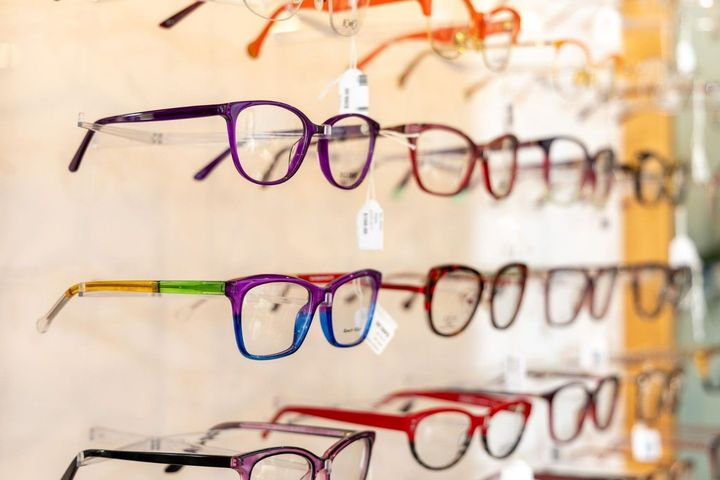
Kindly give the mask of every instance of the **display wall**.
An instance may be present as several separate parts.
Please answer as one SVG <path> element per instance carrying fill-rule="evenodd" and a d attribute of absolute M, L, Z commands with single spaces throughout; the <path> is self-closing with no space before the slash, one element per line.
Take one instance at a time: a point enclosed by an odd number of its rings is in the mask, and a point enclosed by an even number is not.
<path fill-rule="evenodd" d="M 628 260 L 627 212 L 636 207 L 631 181 L 620 179 L 605 202 L 580 197 L 564 203 L 549 198 L 537 152 L 518 150 L 519 173 L 509 198 L 495 200 L 486 190 L 479 167 L 468 189 L 447 198 L 423 192 L 413 179 L 398 188 L 409 167 L 408 137 L 379 135 L 368 178 L 355 190 L 336 189 L 326 180 L 312 147 L 296 175 L 282 185 L 263 187 L 249 183 L 227 160 L 201 182 L 192 177 L 225 146 L 215 140 L 155 145 L 97 134 L 76 173 L 67 168 L 86 131 L 77 124 L 127 112 L 248 100 L 275 100 L 295 106 L 317 124 L 338 113 L 337 80 L 351 61 L 354 44 L 360 58 L 381 42 L 404 32 L 425 32 L 428 25 L 414 1 L 371 6 L 355 39 L 338 36 L 327 26 L 327 13 L 302 9 L 295 18 L 276 23 L 257 60 L 247 57 L 247 44 L 266 22 L 239 2 L 210 2 L 169 30 L 156 25 L 186 4 L 172 0 L 0 1 L 0 92 L 0 219 L 3 256 L 0 337 L 0 477 L 59 478 L 73 456 L 86 448 L 130 449 L 145 437 L 204 431 L 224 421 L 270 421 L 278 408 L 292 404 L 370 409 L 384 395 L 401 389 L 503 389 L 499 378 L 513 376 L 508 365 L 519 362 L 528 369 L 581 370 L 630 378 L 617 360 L 626 355 L 630 282 L 618 280 L 605 318 L 593 320 L 585 307 L 571 326 L 548 326 L 542 275 L 529 277 L 519 315 L 508 330 L 493 328 L 486 299 L 482 301 L 467 330 L 445 338 L 431 331 L 422 299 L 405 308 L 409 293 L 381 288 L 377 301 L 398 330 L 381 355 L 364 345 L 335 349 L 324 337 L 318 312 L 300 349 L 283 359 L 260 361 L 244 358 L 237 349 L 229 300 L 220 296 L 89 294 L 71 298 L 44 335 L 35 326 L 70 285 L 93 280 L 226 280 L 256 274 L 334 273 L 377 268 L 388 282 L 398 273 L 426 273 L 433 265 L 464 264 L 488 273 L 510 262 L 523 262 L 535 270 L 554 267 L 618 265 Z M 363 69 L 369 84 L 369 116 L 384 127 L 413 122 L 451 125 L 481 144 L 509 132 L 526 141 L 566 135 L 582 140 L 592 154 L 605 147 L 618 152 L 658 148 L 657 141 L 627 138 L 620 102 L 603 102 L 589 115 L 582 113 L 597 102 L 597 93 L 566 66 L 551 47 L 537 47 L 536 40 L 582 39 L 595 61 L 628 51 L 623 32 L 642 24 L 642 8 L 629 23 L 617 2 L 593 2 L 517 0 L 511 6 L 523 14 L 520 39 L 505 73 L 489 72 L 479 52 L 467 52 L 452 61 L 433 54 L 428 39 L 395 44 Z M 632 382 L 624 382 L 614 421 L 602 432 L 587 422 L 573 445 L 559 445 L 548 435 L 548 404 L 536 398 L 520 445 L 510 459 L 491 459 L 475 434 L 465 455 L 454 467 L 433 472 L 414 460 L 404 433 L 304 417 L 298 423 L 377 431 L 369 479 L 485 478 L 505 468 L 502 479 L 524 479 L 506 467 L 517 460 L 541 470 L 625 472 L 633 418 L 623 399 Z M 80 462 L 79 478 L 232 477 L 231 470 L 186 468 L 172 475 L 139 462 Z M 250 432 L 235 444 L 199 445 L 192 434 L 172 450 L 229 454 L 288 444 L 324 451 L 330 443 L 300 435 L 262 439 Z M 369 196 L 383 209 L 384 245 L 381 251 L 360 250 L 357 244 L 357 215 Z M 225 132 L 224 120 L 216 118 L 162 122 L 159 132 Z M 463 1 L 435 0 L 431 25 L 468 21 Z M 566 377 L 538 380 L 522 374 L 520 391 L 543 392 L 567 383 Z M 290 473 L 257 473 L 250 479 L 312 478 L 290 467 Z M 399 86 L 398 77 L 419 52 L 431 52 Z M 661 459 L 639 466 L 643 472 L 664 462 L 673 449 L 665 449 Z M 488 11 L 506 2 L 473 2 L 477 11 Z M 423 398 L 407 408 L 421 408 L 445 403 Z M 695 410 L 696 398 L 683 396 L 683 413 Z M 560 91 L 560 80 L 568 80 L 579 92 Z M 88 438 L 92 427 L 108 427 L 112 430 Z M 485 82 L 472 96 L 465 95 L 468 85 Z M 588 455 L 583 452 L 605 448 L 613 455 Z M 668 261 L 641 251 L 642 261 Z M 694 422 L 713 424 L 711 411 Z M 674 348 L 671 341 L 643 347 Z M 573 181 L 558 175 L 559 189 Z M 159 123 L 136 126 L 157 132 Z"/>

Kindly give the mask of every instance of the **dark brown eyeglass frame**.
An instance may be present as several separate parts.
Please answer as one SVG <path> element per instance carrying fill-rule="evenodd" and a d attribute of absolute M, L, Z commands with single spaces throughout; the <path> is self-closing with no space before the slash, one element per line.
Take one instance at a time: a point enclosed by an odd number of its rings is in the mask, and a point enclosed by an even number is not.
<path fill-rule="evenodd" d="M 528 266 L 521 263 L 509 263 L 499 268 L 492 276 L 486 275 L 473 268 L 456 264 L 443 265 L 431 268 L 426 277 L 426 282 L 424 286 L 419 286 L 397 283 L 383 282 L 380 288 L 394 290 L 403 290 L 424 295 L 424 306 L 430 329 L 436 334 L 443 337 L 450 337 L 458 335 L 466 330 L 474 317 L 481 302 L 489 280 L 490 280 L 489 312 L 492 325 L 497 329 L 501 330 L 508 329 L 515 321 L 522 305 L 528 274 Z M 436 326 L 432 316 L 432 303 L 437 285 L 448 273 L 463 272 L 476 278 L 478 283 L 478 292 L 477 299 L 467 319 L 461 327 L 451 333 L 442 332 Z M 520 272 L 519 280 L 520 290 L 517 304 L 511 319 L 506 325 L 501 325 L 497 321 L 493 307 L 493 301 L 498 291 L 498 279 L 501 279 L 503 274 L 514 269 Z"/>
<path fill-rule="evenodd" d="M 606 266 L 602 267 L 565 267 L 551 268 L 544 271 L 544 284 L 545 318 L 548 325 L 555 326 L 568 326 L 574 323 L 577 319 L 582 308 L 586 305 L 591 317 L 595 320 L 599 320 L 605 317 L 609 308 L 620 270 L 617 266 Z M 550 300 L 553 276 L 563 273 L 579 273 L 583 275 L 585 279 L 585 283 L 584 290 L 573 311 L 570 319 L 564 322 L 557 322 L 552 319 Z M 609 288 L 607 297 L 601 303 L 597 303 L 596 286 L 601 275 L 612 274 L 612 280 Z"/>
<path fill-rule="evenodd" d="M 672 163 L 668 160 L 660 155 L 656 152 L 648 150 L 641 150 L 636 154 L 637 166 L 632 170 L 633 176 L 636 200 L 641 204 L 647 206 L 655 206 L 665 199 L 675 206 L 679 205 L 685 200 L 687 193 L 689 173 L 689 169 L 686 164 L 676 163 Z M 657 161 L 662 167 L 662 173 L 658 190 L 657 197 L 649 199 L 643 194 L 644 190 L 642 184 L 643 170 L 653 160 Z M 671 191 L 671 186 L 677 174 L 682 175 L 679 187 L 676 191 Z"/>
<path fill-rule="evenodd" d="M 670 370 L 657 368 L 646 369 L 637 374 L 634 379 L 635 397 L 636 401 L 635 406 L 635 414 L 637 419 L 649 423 L 654 423 L 659 419 L 663 412 L 676 413 L 679 403 L 679 394 L 681 390 L 684 377 L 684 369 L 677 367 Z M 648 415 L 643 410 L 643 404 L 642 400 L 647 393 L 643 393 L 643 384 L 648 381 L 654 376 L 662 378 L 663 386 L 654 409 L 655 415 Z"/>
<path fill-rule="evenodd" d="M 667 264 L 661 263 L 648 262 L 622 266 L 620 271 L 630 276 L 634 307 L 638 316 L 644 319 L 655 319 L 660 315 L 665 307 L 669 304 L 674 310 L 678 309 L 680 304 L 690 289 L 692 282 L 692 272 L 690 268 L 686 266 L 678 267 L 672 267 Z M 655 307 L 651 309 L 646 309 L 640 300 L 643 286 L 640 280 L 640 274 L 649 270 L 659 272 L 664 276 L 663 284 L 660 289 Z M 678 279 L 682 275 L 684 275 L 686 281 L 681 283 Z M 671 293 L 676 293 L 672 299 Z"/>

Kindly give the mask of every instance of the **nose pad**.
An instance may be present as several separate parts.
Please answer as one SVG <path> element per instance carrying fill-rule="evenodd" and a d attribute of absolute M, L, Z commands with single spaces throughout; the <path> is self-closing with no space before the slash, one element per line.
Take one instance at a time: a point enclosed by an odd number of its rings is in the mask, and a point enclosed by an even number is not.
<path fill-rule="evenodd" d="M 327 340 L 332 344 L 334 340 L 334 334 L 332 328 L 332 310 L 333 294 L 330 292 L 326 292 L 323 300 L 319 306 L 319 310 L 322 330 Z"/>

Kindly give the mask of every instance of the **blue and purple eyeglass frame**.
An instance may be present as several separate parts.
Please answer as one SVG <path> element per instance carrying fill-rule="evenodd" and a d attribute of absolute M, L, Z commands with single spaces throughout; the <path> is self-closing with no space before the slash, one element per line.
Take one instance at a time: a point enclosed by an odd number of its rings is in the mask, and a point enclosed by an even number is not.
<path fill-rule="evenodd" d="M 323 333 L 329 343 L 334 347 L 345 348 L 353 347 L 363 342 L 366 338 L 373 320 L 378 291 L 381 286 L 382 275 L 378 270 L 367 269 L 348 273 L 337 273 L 303 274 L 296 276 L 273 274 L 254 275 L 227 281 L 145 280 L 119 280 L 82 282 L 69 287 L 46 314 L 37 321 L 37 328 L 40 333 L 45 333 L 54 319 L 72 297 L 85 295 L 111 293 L 214 295 L 224 295 L 230 300 L 237 346 L 244 357 L 255 360 L 271 360 L 288 356 L 296 352 L 301 346 L 305 339 L 316 311 L 320 309 L 320 320 Z M 268 354 L 253 354 L 248 351 L 243 333 L 243 303 L 248 292 L 254 288 L 273 283 L 291 284 L 307 290 L 308 302 L 299 308 L 295 318 L 292 342 L 289 347 L 281 351 Z M 334 328 L 332 312 L 333 300 L 336 292 L 340 287 L 357 279 L 365 279 L 370 290 L 370 294 L 363 324 L 352 341 L 344 342 L 338 339 Z"/>
<path fill-rule="evenodd" d="M 131 130 L 123 132 L 113 129 L 112 124 L 120 124 L 194 119 L 218 116 L 226 120 L 229 147 L 198 172 L 194 178 L 201 181 L 230 154 L 238 171 L 245 179 L 255 184 L 269 186 L 286 182 L 298 171 L 315 136 L 317 140 L 317 149 L 321 170 L 328 181 L 335 187 L 346 190 L 354 189 L 362 183 L 368 172 L 373 155 L 376 140 L 380 130 L 378 122 L 364 115 L 351 113 L 332 116 L 322 124 L 315 124 L 302 111 L 286 103 L 267 100 L 241 101 L 219 104 L 179 107 L 124 114 L 102 118 L 92 123 L 79 122 L 79 126 L 89 130 L 86 134 L 68 167 L 72 173 L 78 170 L 96 132 L 107 133 L 143 141 L 153 144 L 163 144 L 163 133 L 157 133 Z M 282 178 L 270 180 L 266 178 L 257 179 L 248 174 L 244 168 L 237 148 L 238 142 L 236 134 L 237 120 L 240 113 L 249 108 L 258 106 L 267 106 L 280 108 L 295 115 L 302 122 L 303 130 L 290 132 L 286 131 L 276 133 L 283 134 L 293 133 L 298 135 L 299 141 L 288 166 L 288 171 Z M 359 138 L 367 139 L 367 156 L 361 171 L 356 175 L 352 183 L 339 182 L 333 175 L 330 163 L 328 140 L 339 134 L 342 139 Z M 360 123 L 356 126 L 334 126 L 345 119 L 356 119 Z"/>

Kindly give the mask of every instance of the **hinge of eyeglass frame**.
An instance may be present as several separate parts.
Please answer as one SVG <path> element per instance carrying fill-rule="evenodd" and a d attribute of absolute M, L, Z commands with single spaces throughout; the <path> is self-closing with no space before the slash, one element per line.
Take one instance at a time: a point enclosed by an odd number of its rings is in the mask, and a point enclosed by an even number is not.
<path fill-rule="evenodd" d="M 326 292 L 325 294 L 324 303 L 329 306 L 330 305 L 332 304 L 333 298 L 333 294 L 330 292 Z"/>
<path fill-rule="evenodd" d="M 325 137 L 331 137 L 332 135 L 332 125 L 324 124 L 320 126 L 319 127 L 317 133 L 320 134 Z"/>
<path fill-rule="evenodd" d="M 76 457 L 76 466 L 79 467 L 83 466 L 84 460 L 84 452 L 79 452 Z"/>

